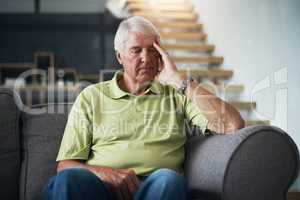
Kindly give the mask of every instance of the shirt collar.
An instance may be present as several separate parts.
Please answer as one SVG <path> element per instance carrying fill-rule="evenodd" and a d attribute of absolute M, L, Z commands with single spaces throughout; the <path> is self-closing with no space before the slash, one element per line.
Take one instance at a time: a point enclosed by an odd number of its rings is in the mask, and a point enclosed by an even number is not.
<path fill-rule="evenodd" d="M 118 82 L 123 75 L 123 71 L 121 70 L 120 70 L 115 73 L 113 78 L 110 82 L 110 96 L 113 98 L 117 99 L 121 98 L 125 96 L 133 96 L 133 95 L 129 93 L 124 91 L 119 87 Z M 147 94 L 150 92 L 151 92 L 155 94 L 159 94 L 163 93 L 163 89 L 162 85 L 156 80 L 154 80 L 150 83 L 150 87 L 145 91 L 145 94 Z"/>

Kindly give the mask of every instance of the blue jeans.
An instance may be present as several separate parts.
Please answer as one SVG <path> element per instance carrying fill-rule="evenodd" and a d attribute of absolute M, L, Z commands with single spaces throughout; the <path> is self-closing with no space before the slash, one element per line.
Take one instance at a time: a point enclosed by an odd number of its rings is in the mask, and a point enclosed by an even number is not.
<path fill-rule="evenodd" d="M 99 178 L 88 170 L 76 168 L 72 168 L 70 169 L 66 169 L 58 173 L 56 176 L 52 177 L 44 188 L 43 193 L 44 200 L 81 200 L 85 199 L 92 200 L 113 200 L 113 195 Z M 134 195 L 134 200 L 157 200 L 161 199 L 166 200 L 183 200 L 187 199 L 187 188 L 185 180 L 183 177 L 174 171 L 169 169 L 160 169 L 155 171 L 147 177 L 142 181 L 139 188 Z"/>

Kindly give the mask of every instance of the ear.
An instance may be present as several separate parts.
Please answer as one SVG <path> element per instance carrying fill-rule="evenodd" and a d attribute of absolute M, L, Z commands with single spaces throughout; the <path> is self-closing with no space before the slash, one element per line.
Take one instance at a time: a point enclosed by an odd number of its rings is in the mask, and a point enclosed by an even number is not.
<path fill-rule="evenodd" d="M 115 54 L 117 59 L 120 65 L 121 64 L 122 66 L 122 61 L 121 54 L 117 51 L 115 51 Z"/>

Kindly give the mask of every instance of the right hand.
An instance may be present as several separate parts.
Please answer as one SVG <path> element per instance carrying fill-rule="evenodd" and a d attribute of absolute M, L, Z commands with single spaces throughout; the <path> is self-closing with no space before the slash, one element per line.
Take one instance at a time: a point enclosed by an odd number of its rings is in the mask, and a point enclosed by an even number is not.
<path fill-rule="evenodd" d="M 140 183 L 138 178 L 134 171 L 129 169 L 115 169 L 107 167 L 96 167 L 91 170 L 109 187 L 109 188 L 115 195 L 116 196 L 118 200 L 128 200 L 133 199 L 133 196 L 135 192 L 136 192 L 138 188 Z"/>

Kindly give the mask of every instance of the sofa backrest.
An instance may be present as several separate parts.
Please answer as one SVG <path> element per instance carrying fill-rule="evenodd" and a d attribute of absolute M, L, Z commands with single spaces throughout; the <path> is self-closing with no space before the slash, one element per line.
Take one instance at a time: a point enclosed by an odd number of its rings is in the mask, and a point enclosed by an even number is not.
<path fill-rule="evenodd" d="M 20 112 L 16 104 L 13 92 L 4 88 L 0 88 L 0 143 L 0 199 L 9 199 L 11 200 L 18 199 L 18 183 L 19 179 L 20 159 L 20 149 L 19 120 Z M 15 97 L 18 98 L 18 96 Z"/>
<path fill-rule="evenodd" d="M 23 124 L 22 129 L 22 159 L 20 181 L 20 200 L 38 200 L 42 199 L 42 189 L 49 179 L 56 174 L 56 158 L 60 145 L 61 140 L 64 130 L 71 104 L 52 104 L 48 105 L 44 105 L 36 106 L 28 111 L 21 113 L 22 123 Z"/>

